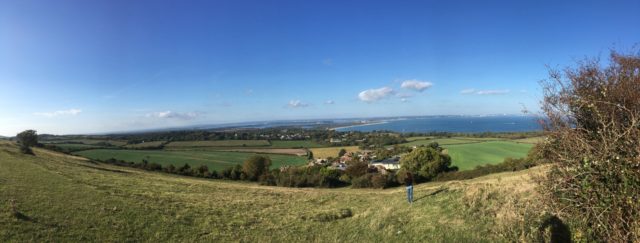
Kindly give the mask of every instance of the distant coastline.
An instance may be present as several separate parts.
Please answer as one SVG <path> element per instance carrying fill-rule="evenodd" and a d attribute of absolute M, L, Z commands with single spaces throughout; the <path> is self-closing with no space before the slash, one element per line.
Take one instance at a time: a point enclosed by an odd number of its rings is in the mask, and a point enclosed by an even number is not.
<path fill-rule="evenodd" d="M 375 122 L 365 123 L 361 124 L 357 124 L 346 126 L 335 127 L 328 129 L 336 131 L 339 129 L 343 129 L 350 128 L 367 126 L 385 124 L 390 122 L 388 121 L 377 121 Z"/>

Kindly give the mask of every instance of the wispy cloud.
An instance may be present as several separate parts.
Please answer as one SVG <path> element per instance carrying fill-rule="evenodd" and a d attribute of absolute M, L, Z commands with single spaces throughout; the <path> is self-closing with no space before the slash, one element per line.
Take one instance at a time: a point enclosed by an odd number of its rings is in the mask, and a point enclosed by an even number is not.
<path fill-rule="evenodd" d="M 331 100 L 327 100 L 323 103 L 327 105 L 331 105 L 335 104 L 335 101 Z"/>
<path fill-rule="evenodd" d="M 146 117 L 158 118 L 167 119 L 172 119 L 189 120 L 196 119 L 194 118 L 198 117 L 198 113 L 194 112 L 187 112 L 183 113 L 179 112 L 175 112 L 167 110 L 168 111 L 156 112 L 146 114 Z"/>
<path fill-rule="evenodd" d="M 287 107 L 292 108 L 302 108 L 307 107 L 310 105 L 299 100 L 290 100 L 287 105 Z"/>
<path fill-rule="evenodd" d="M 327 58 L 323 60 L 322 63 L 327 66 L 332 66 L 333 64 L 333 60 L 331 58 Z"/>
<path fill-rule="evenodd" d="M 465 89 L 460 91 L 461 94 L 467 94 L 486 95 L 501 95 L 510 93 L 510 90 L 506 89 L 498 90 L 483 90 L 469 89 Z"/>
<path fill-rule="evenodd" d="M 433 86 L 434 85 L 430 82 L 423 81 L 412 79 L 414 80 L 406 80 L 402 82 L 401 87 L 401 88 L 413 90 L 420 92 L 421 92 Z"/>
<path fill-rule="evenodd" d="M 82 110 L 78 109 L 70 109 L 66 110 L 60 110 L 52 112 L 42 112 L 32 113 L 35 115 L 49 117 L 54 117 L 66 115 L 70 115 L 74 116 L 82 112 Z"/>
<path fill-rule="evenodd" d="M 394 94 L 394 90 L 388 87 L 381 87 L 383 88 L 365 90 L 363 91 L 358 94 L 358 98 L 362 101 L 369 103 L 371 103 L 387 97 Z"/>

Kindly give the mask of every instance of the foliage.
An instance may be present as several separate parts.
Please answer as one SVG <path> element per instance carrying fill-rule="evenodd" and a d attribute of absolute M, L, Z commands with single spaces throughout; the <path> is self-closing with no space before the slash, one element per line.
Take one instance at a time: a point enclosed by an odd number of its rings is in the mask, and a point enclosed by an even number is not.
<path fill-rule="evenodd" d="M 254 155 L 245 161 L 242 166 L 242 170 L 246 175 L 249 180 L 253 181 L 257 181 L 259 177 L 268 172 L 271 165 L 271 159 L 267 156 L 258 155 Z"/>
<path fill-rule="evenodd" d="M 545 131 L 548 141 L 544 142 L 540 153 L 555 164 L 542 185 L 543 191 L 549 198 L 549 205 L 555 207 L 560 214 L 580 221 L 587 228 L 587 232 L 597 241 L 626 242 L 640 242 L 640 161 L 640 54 L 624 55 L 612 52 L 607 66 L 601 66 L 598 60 L 586 60 L 578 63 L 578 67 L 566 69 L 563 73 L 551 70 L 549 81 L 544 82 L 544 94 L 543 111 L 546 117 Z"/>
<path fill-rule="evenodd" d="M 38 139 L 37 132 L 34 130 L 25 130 L 25 131 L 18 133 L 16 137 L 19 144 L 21 153 L 26 154 L 33 154 L 31 147 L 36 146 L 38 143 Z"/>
<path fill-rule="evenodd" d="M 419 147 L 401 158 L 400 162 L 401 166 L 401 171 L 408 171 L 414 174 L 417 181 L 428 181 L 436 177 L 440 173 L 446 172 L 450 170 L 451 158 L 447 155 L 439 151 L 441 149 L 430 147 Z M 404 172 L 399 174 L 405 174 Z"/>
<path fill-rule="evenodd" d="M 341 148 L 338 153 L 338 157 L 342 157 L 343 156 L 347 153 L 346 149 L 342 148 Z"/>

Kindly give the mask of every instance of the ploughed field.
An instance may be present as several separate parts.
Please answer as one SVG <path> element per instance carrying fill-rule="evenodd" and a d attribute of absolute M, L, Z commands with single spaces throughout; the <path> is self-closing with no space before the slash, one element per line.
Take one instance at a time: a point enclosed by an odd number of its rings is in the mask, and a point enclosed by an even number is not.
<path fill-rule="evenodd" d="M 538 202 L 531 175 L 544 170 L 538 167 L 524 171 L 495 174 L 470 180 L 420 184 L 415 186 L 414 193 L 416 201 L 410 206 L 406 201 L 403 187 L 382 190 L 376 189 L 319 189 L 311 188 L 303 189 L 261 186 L 255 183 L 193 178 L 92 162 L 83 158 L 35 148 L 35 155 L 22 155 L 14 143 L 0 141 L 0 242 L 83 242 L 87 241 L 108 242 L 139 241 L 166 242 L 288 241 L 293 242 L 504 242 L 517 240 L 521 208 Z M 508 238 L 512 231 L 515 238 Z"/>

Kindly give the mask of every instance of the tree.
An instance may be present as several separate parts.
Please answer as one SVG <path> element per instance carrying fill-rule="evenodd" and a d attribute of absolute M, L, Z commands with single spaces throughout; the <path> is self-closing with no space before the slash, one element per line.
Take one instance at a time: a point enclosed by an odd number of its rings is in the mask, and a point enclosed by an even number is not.
<path fill-rule="evenodd" d="M 342 148 L 339 150 L 338 157 L 342 157 L 343 156 L 347 153 L 346 149 Z"/>
<path fill-rule="evenodd" d="M 247 177 L 247 179 L 253 181 L 257 181 L 260 176 L 267 173 L 272 162 L 270 158 L 267 156 L 256 155 L 249 158 L 243 163 L 242 170 Z"/>
<path fill-rule="evenodd" d="M 313 160 L 314 158 L 313 152 L 310 150 L 308 150 L 307 153 L 307 159 L 309 160 Z"/>
<path fill-rule="evenodd" d="M 38 143 L 37 132 L 34 130 L 26 130 L 16 135 L 17 136 L 17 140 L 20 146 L 20 149 L 22 153 L 27 154 L 33 154 L 31 147 L 36 146 Z"/>
<path fill-rule="evenodd" d="M 545 117 L 542 121 L 547 139 L 541 145 L 540 154 L 546 159 L 554 163 L 541 187 L 548 204 L 562 217 L 569 217 L 587 230 L 582 232 L 593 238 L 587 241 L 628 242 L 640 242 L 640 236 L 640 136 L 640 54 L 624 55 L 612 52 L 607 66 L 602 66 L 598 60 L 587 60 L 579 62 L 575 68 L 568 68 L 563 72 L 551 70 L 549 80 L 543 82 L 544 98 L 542 107 Z"/>
<path fill-rule="evenodd" d="M 450 170 L 451 160 L 449 156 L 438 151 L 441 149 L 430 147 L 419 147 L 401 158 L 400 162 L 402 171 L 408 171 L 414 174 L 417 180 L 430 180 L 436 177 L 440 173 L 445 172 Z M 406 173 L 398 173 L 402 175 Z"/>

